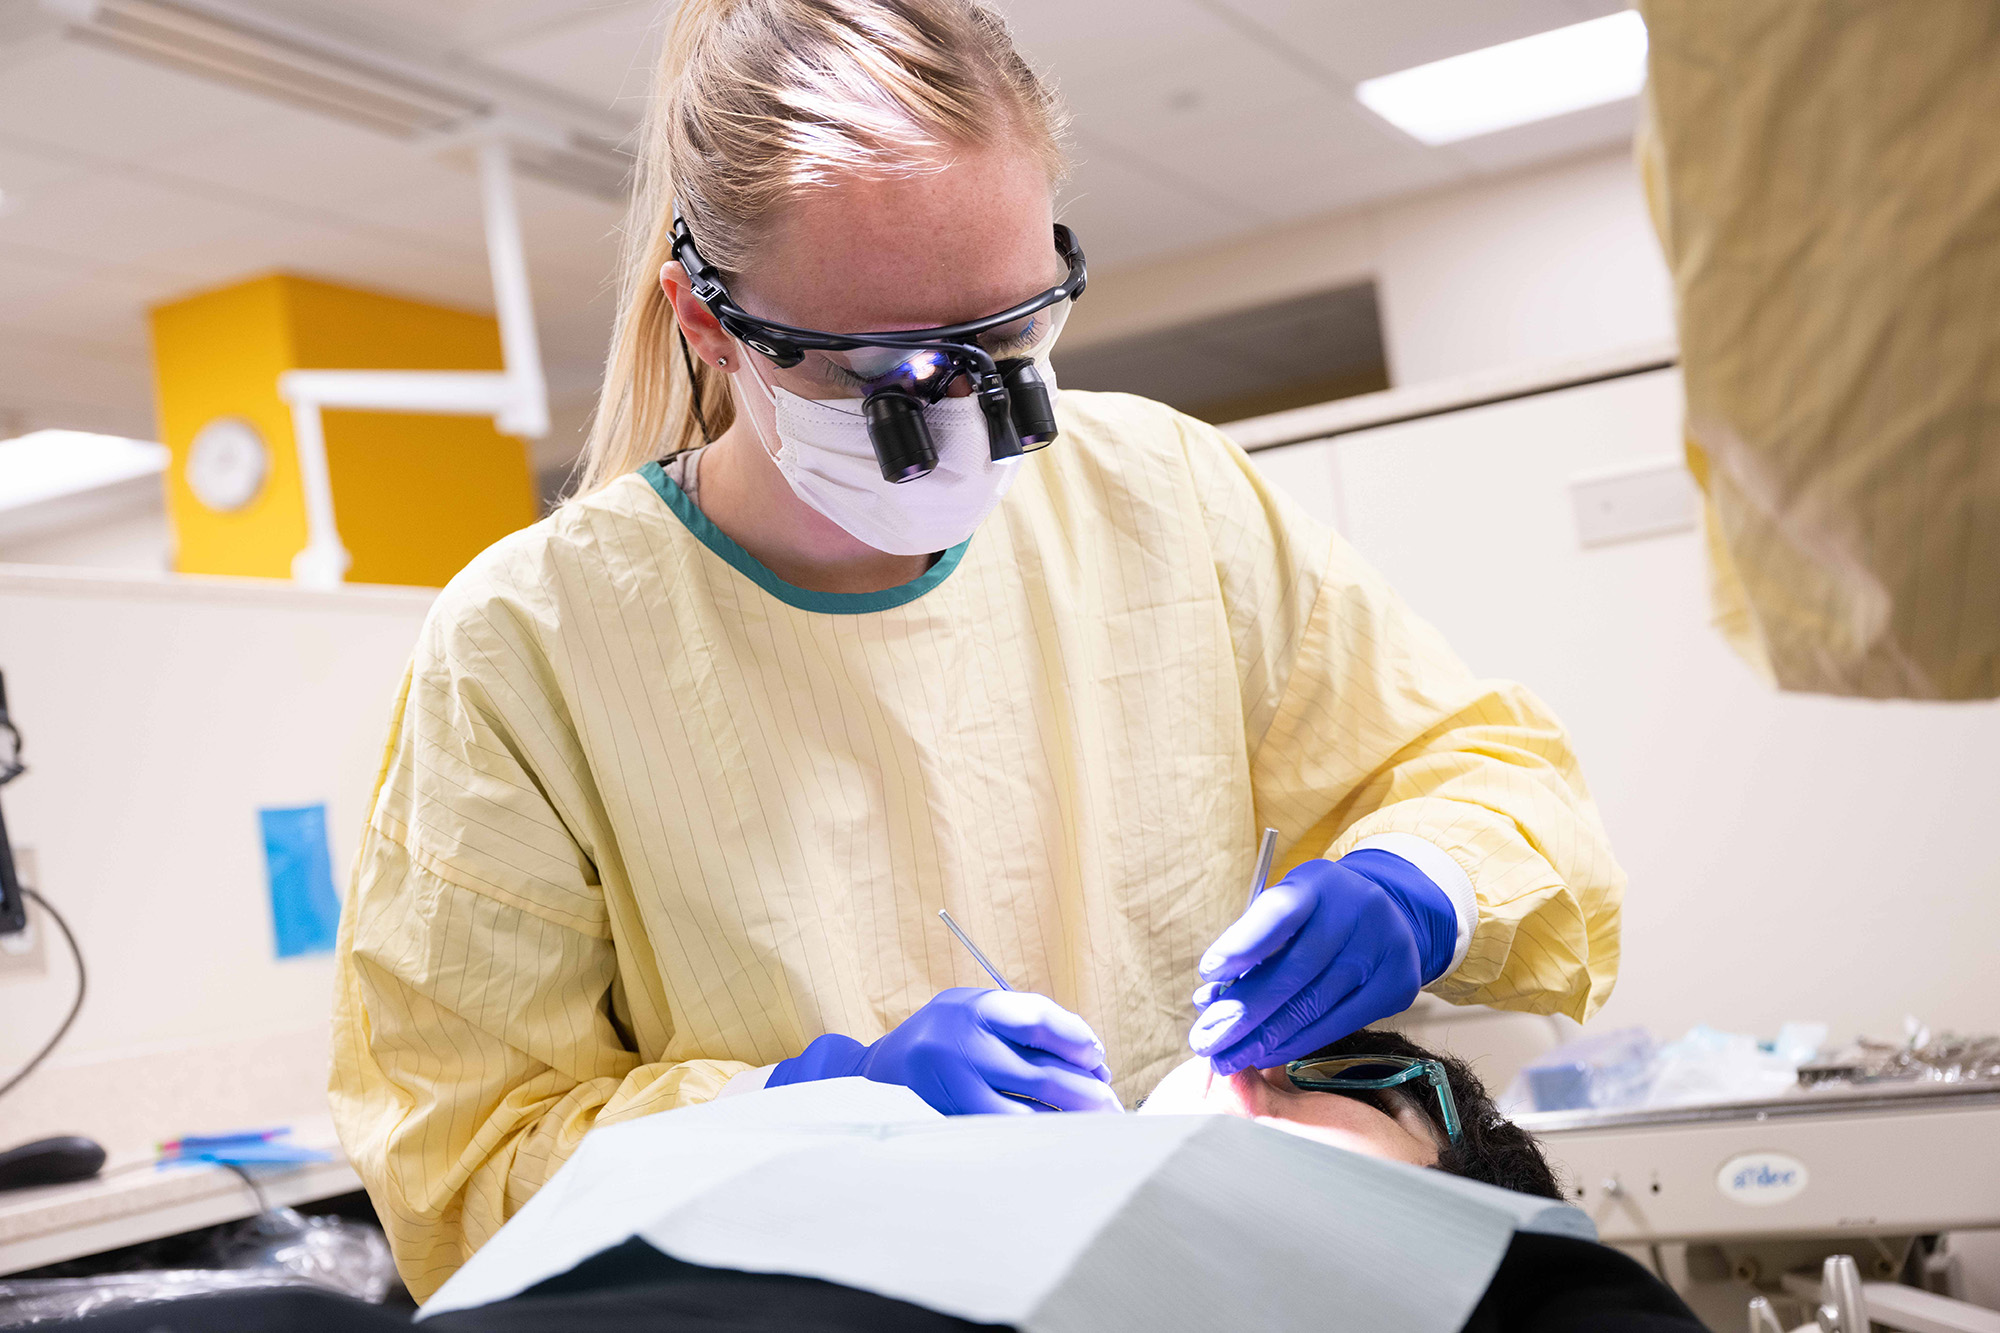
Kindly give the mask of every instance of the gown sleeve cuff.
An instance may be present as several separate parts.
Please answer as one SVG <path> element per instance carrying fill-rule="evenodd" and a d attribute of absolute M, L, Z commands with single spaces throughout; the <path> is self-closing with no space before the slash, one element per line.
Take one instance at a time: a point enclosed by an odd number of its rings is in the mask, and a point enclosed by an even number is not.
<path fill-rule="evenodd" d="M 1390 853 L 1408 862 L 1435 884 L 1451 903 L 1457 920 L 1457 937 L 1451 960 L 1442 973 L 1431 980 L 1431 984 L 1449 977 L 1465 960 L 1478 918 L 1478 903 L 1469 876 L 1453 857 L 1426 839 L 1409 833 L 1386 832 L 1365 838 L 1351 850 L 1378 850 Z"/>
<path fill-rule="evenodd" d="M 716 1100 L 763 1090 L 772 1072 L 777 1067 L 773 1065 L 743 1070 L 732 1077 L 716 1095 Z"/>

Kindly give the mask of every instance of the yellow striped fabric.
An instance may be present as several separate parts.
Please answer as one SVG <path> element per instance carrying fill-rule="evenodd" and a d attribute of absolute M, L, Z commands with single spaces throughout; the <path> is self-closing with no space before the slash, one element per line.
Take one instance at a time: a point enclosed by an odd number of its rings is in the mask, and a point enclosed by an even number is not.
<path fill-rule="evenodd" d="M 2000 5 L 1991 0 L 1884 0 L 1855 4 L 1733 4 L 1702 0 L 1641 0 L 1650 36 L 1650 73 L 1639 156 L 1675 291 L 1686 400 L 1687 460 L 1702 490 L 1714 621 L 1752 668 L 1782 689 L 1859 697 L 1964 700 L 2000 698 L 2000 151 Z"/>
<path fill-rule="evenodd" d="M 1235 446 L 1211 428 L 1134 397 L 1064 393 L 1059 443 L 1034 456 L 994 517 L 915 585 L 863 597 L 818 596 L 782 585 L 714 530 L 654 468 L 628 477 L 490 549 L 445 591 L 424 630 L 398 711 L 342 928 L 332 1100 L 342 1139 L 383 1215 L 409 1287 L 427 1295 L 547 1179 L 592 1127 L 710 1098 L 737 1072 L 788 1057 L 828 1030 L 872 1041 L 945 987 L 986 982 L 935 916 L 948 907 L 1017 987 L 1045 992 L 1092 1022 L 1128 1102 L 1183 1056 L 1197 957 L 1241 908 L 1260 825 L 1277 826 L 1289 861 L 1340 854 L 1368 835 L 1396 830 L 1430 839 L 1468 871 L 1481 917 L 1462 967 L 1433 987 L 1448 999 L 1588 1016 L 1613 984 L 1621 878 L 1558 724 L 1518 686 L 1477 680 L 1344 544 L 1267 487 Z"/>

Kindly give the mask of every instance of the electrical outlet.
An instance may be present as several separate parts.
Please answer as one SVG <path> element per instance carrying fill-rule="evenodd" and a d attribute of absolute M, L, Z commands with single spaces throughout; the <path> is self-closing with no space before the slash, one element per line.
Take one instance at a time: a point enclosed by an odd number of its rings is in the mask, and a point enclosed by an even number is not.
<path fill-rule="evenodd" d="M 1686 531 L 1697 527 L 1699 520 L 1699 493 L 1682 459 L 1666 458 L 1635 466 L 1571 478 L 1570 487 L 1580 545 L 1587 548 Z"/>
<path fill-rule="evenodd" d="M 28 925 L 23 931 L 0 937 L 0 983 L 41 978 L 48 974 L 47 935 L 42 914 L 30 903 L 28 913 Z M 34 851 L 30 848 L 16 846 L 13 851 L 18 881 L 25 886 L 37 887 L 39 883 Z"/>

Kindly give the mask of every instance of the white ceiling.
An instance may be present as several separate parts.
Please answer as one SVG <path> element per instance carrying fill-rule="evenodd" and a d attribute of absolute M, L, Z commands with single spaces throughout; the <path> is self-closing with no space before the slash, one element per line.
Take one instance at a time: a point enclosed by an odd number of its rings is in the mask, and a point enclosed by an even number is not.
<path fill-rule="evenodd" d="M 145 309 L 177 295 L 279 267 L 465 306 L 491 308 L 476 194 L 471 177 L 412 145 L 74 41 L 29 0 L 0 0 L 0 436 L 41 425 L 151 434 Z M 1356 80 L 1624 8 L 1624 0 L 998 0 L 1031 58 L 1053 74 L 1075 112 L 1076 170 L 1065 209 L 1098 270 L 1566 154 L 1629 135 L 1633 108 L 1619 104 L 1443 148 L 1425 148 L 1368 114 L 1351 97 Z M 257 0 L 257 8 L 399 55 L 523 82 L 584 109 L 637 121 L 657 40 L 660 0 Z M 563 435 L 542 449 L 545 461 L 566 455 L 592 395 L 609 328 L 616 208 L 526 179 L 519 186 L 537 312 Z"/>

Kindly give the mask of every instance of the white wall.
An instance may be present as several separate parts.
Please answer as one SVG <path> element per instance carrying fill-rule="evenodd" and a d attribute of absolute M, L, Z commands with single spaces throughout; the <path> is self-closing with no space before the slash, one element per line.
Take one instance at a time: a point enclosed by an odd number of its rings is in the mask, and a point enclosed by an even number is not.
<path fill-rule="evenodd" d="M 38 887 L 63 910 L 79 937 L 93 981 L 85 1009 L 50 1065 L 57 1067 L 142 1050 L 325 1029 L 332 971 L 329 957 L 275 958 L 258 808 L 327 803 L 336 887 L 342 891 L 381 756 L 395 688 L 433 593 L 369 587 L 318 594 L 264 581 L 126 577 L 0 567 L 0 662 L 31 770 L 4 790 L 11 840 L 34 853 Z M 52 1032 L 70 999 L 73 977 L 65 951 L 51 939 L 44 974 L 0 967 L 0 1070 L 12 1070 Z"/>
<path fill-rule="evenodd" d="M 119 570 L 142 573 L 165 573 L 172 565 L 173 535 L 164 504 L 156 498 L 112 511 L 94 513 L 71 524 L 16 537 L 0 537 L 0 564 L 36 565 Z"/>
<path fill-rule="evenodd" d="M 1401 385 L 1648 342 L 1673 336 L 1670 286 L 1629 151 L 1622 148 L 1454 189 L 1404 199 L 1092 276 L 1064 331 L 1064 347 L 1079 347 L 1373 277 L 1378 282 L 1392 382 Z"/>
<path fill-rule="evenodd" d="M 159 476 L 135 476 L 116 483 L 0 510 L 0 563 L 118 569 L 151 574 L 165 573 L 172 565 L 173 538 Z"/>
<path fill-rule="evenodd" d="M 1523 363 L 1570 357 L 1674 336 L 1670 282 L 1629 152 L 1623 150 L 1448 194 L 1422 197 L 1382 210 L 1377 266 L 1392 384 L 1410 384 Z"/>
<path fill-rule="evenodd" d="M 1679 373 L 1664 371 L 1255 454 L 1275 480 L 1348 537 L 1481 673 L 1525 681 L 1570 727 L 1618 855 L 1630 875 L 1619 986 L 1595 1026 L 1642 1025 L 1667 1038 L 1697 1023 L 1770 1035 L 1786 1019 L 1826 1020 L 1836 1035 L 1900 1036 L 1905 1013 L 1957 1030 L 2000 1031 L 2000 992 L 1991 967 L 2000 928 L 2000 867 L 1991 832 L 2000 802 L 2000 704 L 1930 705 L 1775 694 L 1761 685 L 1709 627 L 1701 540 L 1694 531 L 1584 550 L 1576 537 L 1567 482 L 1582 473 L 1679 457 Z"/>

